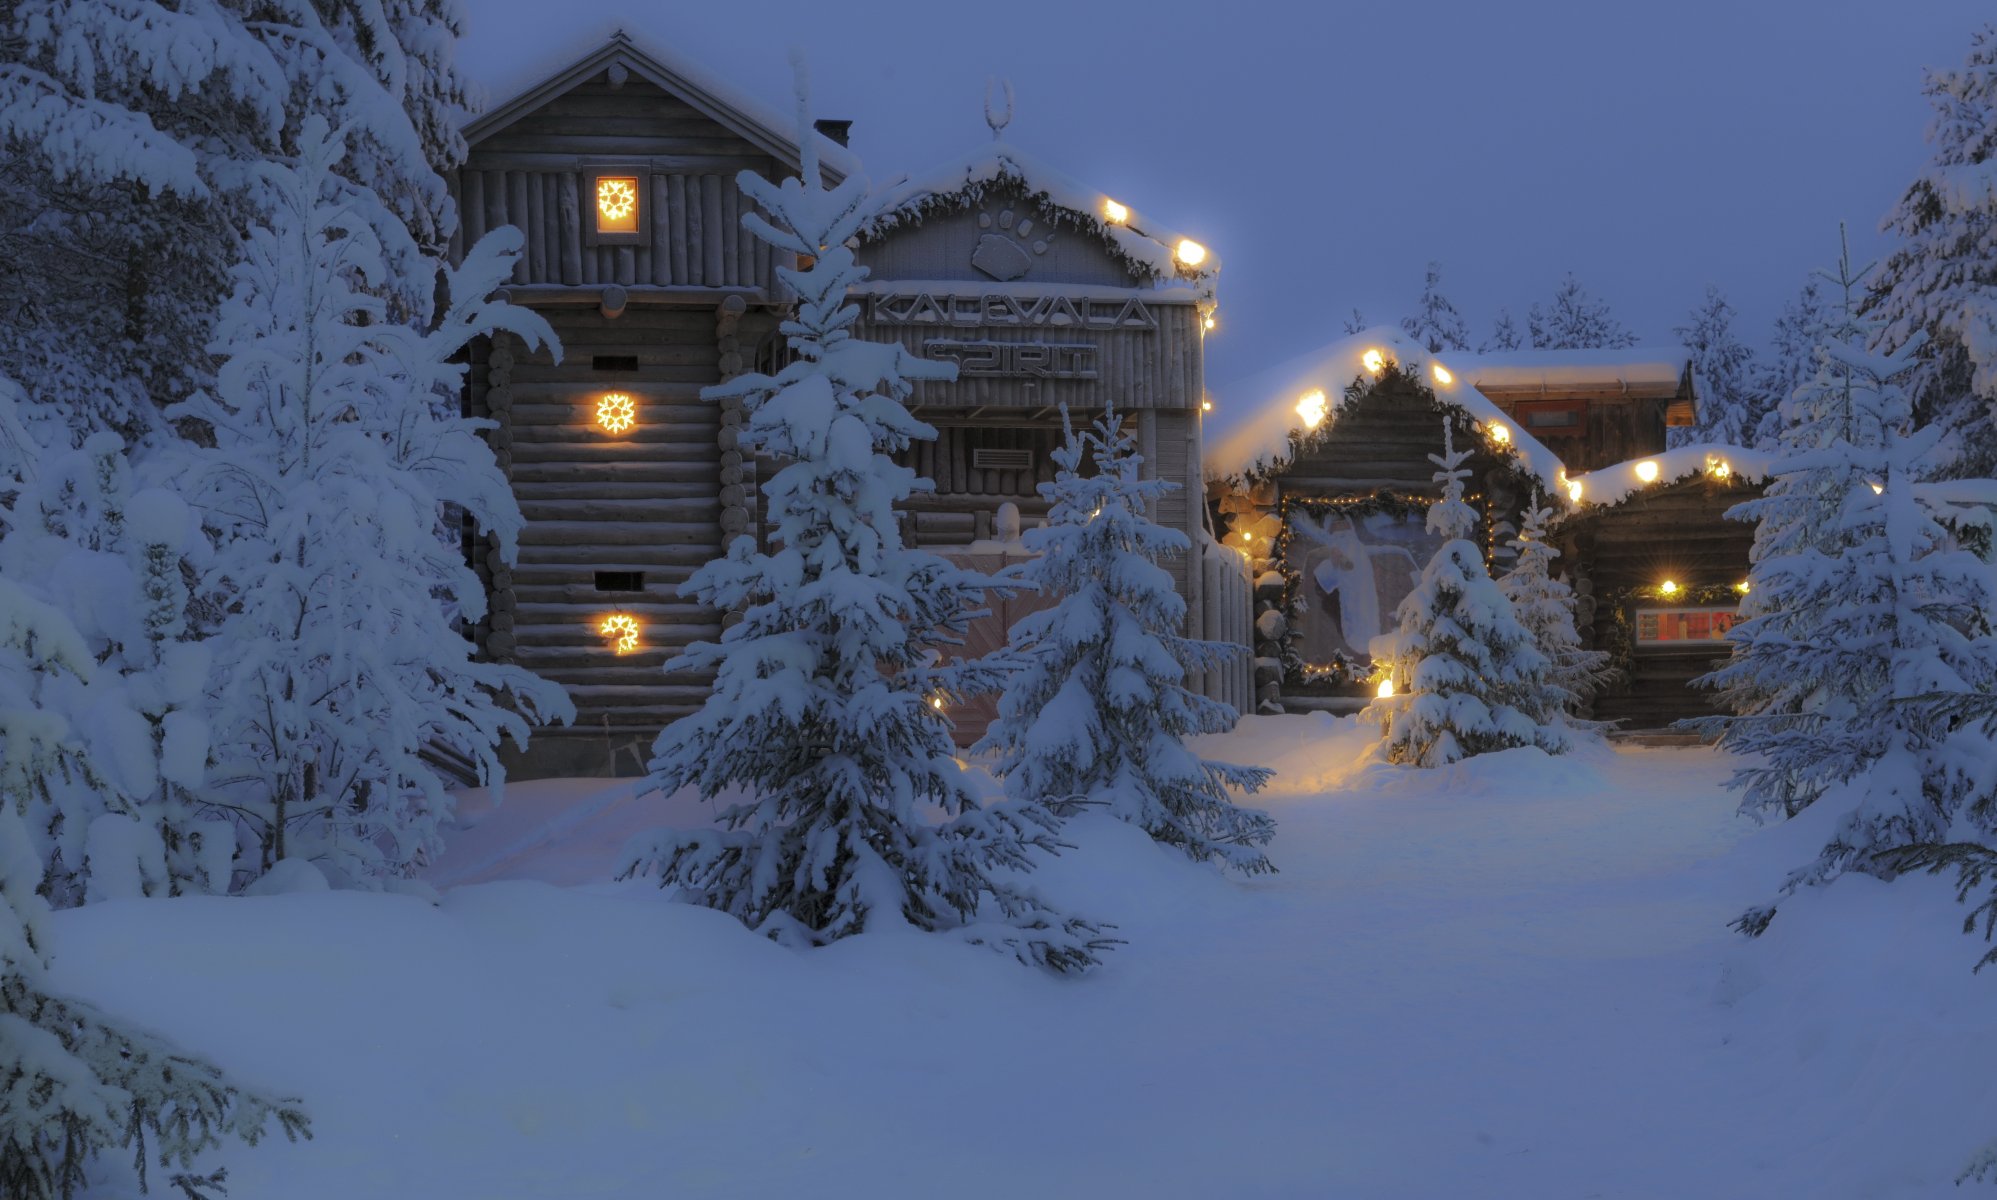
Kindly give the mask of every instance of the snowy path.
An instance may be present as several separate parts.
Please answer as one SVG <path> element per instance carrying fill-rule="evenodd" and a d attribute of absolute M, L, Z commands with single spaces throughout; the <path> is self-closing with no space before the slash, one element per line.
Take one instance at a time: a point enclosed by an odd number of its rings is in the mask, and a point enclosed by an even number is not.
<path fill-rule="evenodd" d="M 1945 886 L 1856 880 L 1794 903 L 1760 943 L 1745 943 L 1723 925 L 1808 850 L 1810 829 L 1757 830 L 1733 818 L 1725 762 L 1706 750 L 1628 750 L 1560 761 L 1517 752 L 1446 772 L 1354 771 L 1351 724 L 1292 717 L 1251 721 L 1212 750 L 1280 769 L 1278 877 L 1241 884 L 1184 864 L 1110 822 L 1077 823 L 1078 848 L 1044 873 L 1047 888 L 1077 909 L 1116 918 L 1129 943 L 1091 980 L 1047 981 L 984 952 L 916 936 L 864 938 L 803 956 L 758 941 L 718 915 L 665 903 L 650 886 L 501 882 L 453 888 L 440 909 L 406 898 L 331 894 L 105 905 L 60 916 L 58 977 L 66 987 L 147 1018 L 246 1075 L 306 1096 L 319 1140 L 230 1155 L 238 1195 L 287 1197 L 1038 1196 L 1459 1198 L 1961 1197 L 1948 1180 L 1997 1125 L 1997 1010 Z M 661 819 L 627 785 L 526 788 L 461 841 L 442 876 L 590 879 L 628 829 Z"/>

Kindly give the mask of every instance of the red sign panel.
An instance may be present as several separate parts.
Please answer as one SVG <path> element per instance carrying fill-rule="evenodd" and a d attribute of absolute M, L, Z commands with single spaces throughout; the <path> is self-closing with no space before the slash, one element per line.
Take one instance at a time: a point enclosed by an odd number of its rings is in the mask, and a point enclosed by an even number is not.
<path fill-rule="evenodd" d="M 1723 641 L 1728 631 L 1742 619 L 1736 609 L 1729 607 L 1687 607 L 1665 609 L 1647 608 L 1638 610 L 1635 616 L 1636 642 L 1640 645 L 1663 645 Z"/>

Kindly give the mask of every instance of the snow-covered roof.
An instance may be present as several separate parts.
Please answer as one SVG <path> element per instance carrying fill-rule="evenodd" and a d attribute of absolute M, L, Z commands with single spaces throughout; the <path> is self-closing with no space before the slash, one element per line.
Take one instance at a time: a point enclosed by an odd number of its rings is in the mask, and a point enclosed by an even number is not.
<path fill-rule="evenodd" d="M 1220 267 L 1219 257 L 1204 243 L 1155 223 L 1124 201 L 1080 183 L 1007 143 L 994 141 L 978 146 L 974 151 L 883 188 L 881 212 L 863 229 L 863 236 L 873 239 L 905 223 L 918 222 L 934 210 L 956 208 L 978 199 L 994 185 L 1014 185 L 1072 214 L 1086 228 L 1103 238 L 1117 256 L 1166 287 L 1193 283 L 1207 300 L 1212 298 Z M 1198 261 L 1188 264 L 1180 251 L 1187 244 L 1199 249 Z"/>
<path fill-rule="evenodd" d="M 1578 485 L 1580 509 L 1620 504 L 1647 488 L 1659 487 L 1704 475 L 1759 483 L 1769 479 L 1775 454 L 1716 442 L 1687 445 L 1569 478 L 1570 487 Z"/>
<path fill-rule="evenodd" d="M 1450 366 L 1462 379 L 1481 390 L 1511 392 L 1536 390 L 1569 392 L 1587 390 L 1634 392 L 1650 395 L 1675 395 L 1690 364 L 1690 355 L 1680 347 L 1639 347 L 1622 349 L 1565 350 L 1523 350 L 1476 354 L 1448 354 Z"/>
<path fill-rule="evenodd" d="M 540 58 L 532 69 L 487 85 L 492 93 L 507 98 L 467 123 L 463 135 L 473 143 L 541 107 L 547 101 L 619 62 L 635 76 L 657 85 L 774 156 L 796 166 L 802 160 L 796 137 L 797 119 L 759 101 L 663 43 L 620 27 L 599 25 L 556 51 Z M 814 134 L 821 165 L 829 175 L 842 178 L 859 168 L 850 151 L 820 134 Z"/>
<path fill-rule="evenodd" d="M 1457 370 L 1455 354 L 1433 354 L 1395 327 L 1375 327 L 1339 340 L 1216 392 L 1216 403 L 1224 407 L 1243 406 L 1249 414 L 1205 453 L 1204 473 L 1207 479 L 1224 479 L 1280 469 L 1291 455 L 1291 433 L 1310 429 L 1299 403 L 1307 394 L 1323 393 L 1329 408 L 1325 419 L 1335 423 L 1352 380 L 1372 373 L 1366 358 L 1371 351 L 1419 376 L 1441 403 L 1456 408 L 1481 427 L 1503 426 L 1508 436 L 1502 447 L 1517 459 L 1521 469 L 1539 479 L 1549 500 L 1562 503 L 1566 495 L 1564 466 L 1554 453 L 1520 427 Z"/>

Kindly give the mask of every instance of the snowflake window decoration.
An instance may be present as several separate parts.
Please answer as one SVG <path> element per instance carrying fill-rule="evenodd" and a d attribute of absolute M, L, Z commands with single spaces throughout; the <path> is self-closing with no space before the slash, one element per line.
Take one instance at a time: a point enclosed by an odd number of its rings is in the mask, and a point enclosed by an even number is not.
<path fill-rule="evenodd" d="M 595 413 L 596 424 L 606 433 L 614 435 L 621 434 L 632 428 L 635 423 L 635 401 L 626 393 L 614 392 L 603 395 L 598 401 Z"/>
<path fill-rule="evenodd" d="M 599 233 L 631 233 L 637 231 L 638 183 L 635 177 L 605 176 L 597 180 L 596 189 L 597 223 Z"/>
<path fill-rule="evenodd" d="M 634 617 L 626 613 L 613 613 L 605 616 L 599 627 L 600 635 L 610 640 L 614 652 L 619 655 L 631 654 L 639 649 L 639 625 Z"/>

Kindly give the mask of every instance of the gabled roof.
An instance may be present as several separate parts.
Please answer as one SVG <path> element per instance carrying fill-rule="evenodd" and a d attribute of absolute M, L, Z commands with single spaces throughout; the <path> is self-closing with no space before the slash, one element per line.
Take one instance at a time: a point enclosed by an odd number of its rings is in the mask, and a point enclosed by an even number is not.
<path fill-rule="evenodd" d="M 1648 488 L 1659 488 L 1700 475 L 1759 484 L 1771 477 L 1775 453 L 1718 443 L 1690 444 L 1607 467 L 1572 478 L 1570 482 L 1580 486 L 1576 516 L 1592 508 L 1619 505 Z"/>
<path fill-rule="evenodd" d="M 593 48 L 577 56 L 573 50 L 542 61 L 566 64 L 510 89 L 512 97 L 469 122 L 462 132 L 471 146 L 539 109 L 547 102 L 616 65 L 674 95 L 698 111 L 782 161 L 797 167 L 802 158 L 794 132 L 797 120 L 787 118 L 669 49 L 621 29 L 589 39 Z M 859 164 L 849 151 L 815 132 L 821 165 L 834 180 L 853 172 Z"/>
<path fill-rule="evenodd" d="M 1326 418 L 1335 427 L 1348 385 L 1370 374 L 1365 357 L 1372 350 L 1420 377 L 1442 405 L 1455 408 L 1479 426 L 1503 425 L 1509 438 L 1504 445 L 1523 471 L 1539 479 L 1550 503 L 1565 504 L 1565 471 L 1559 457 L 1519 426 L 1457 370 L 1455 354 L 1434 355 L 1395 327 L 1374 327 L 1336 341 L 1215 392 L 1223 413 L 1238 406 L 1245 410 L 1244 419 L 1205 453 L 1204 475 L 1212 481 L 1280 470 L 1292 455 L 1291 434 L 1311 429 L 1298 405 L 1309 393 L 1322 392 L 1330 406 Z M 1445 383 L 1437 365 L 1450 377 Z"/>
<path fill-rule="evenodd" d="M 920 174 L 888 184 L 880 192 L 880 212 L 863 228 L 862 238 L 875 239 L 904 224 L 918 223 L 932 212 L 956 209 L 975 202 L 995 186 L 1016 186 L 1062 210 L 1079 226 L 1097 235 L 1134 273 L 1150 277 L 1159 288 L 1182 287 L 1194 289 L 1204 300 L 1212 300 L 1221 261 L 1205 244 L 1149 220 L 1128 204 L 1078 182 L 1007 143 L 993 141 Z M 1192 266 L 1181 261 L 1179 247 L 1184 241 L 1200 247 L 1204 257 Z M 1113 221 L 1109 214 L 1119 208 L 1123 213 Z"/>
<path fill-rule="evenodd" d="M 1448 355 L 1453 371 L 1487 395 L 1585 392 L 1645 398 L 1673 398 L 1691 381 L 1691 357 L 1680 347 L 1635 347 L 1619 349 L 1565 350 L 1526 350 Z"/>

